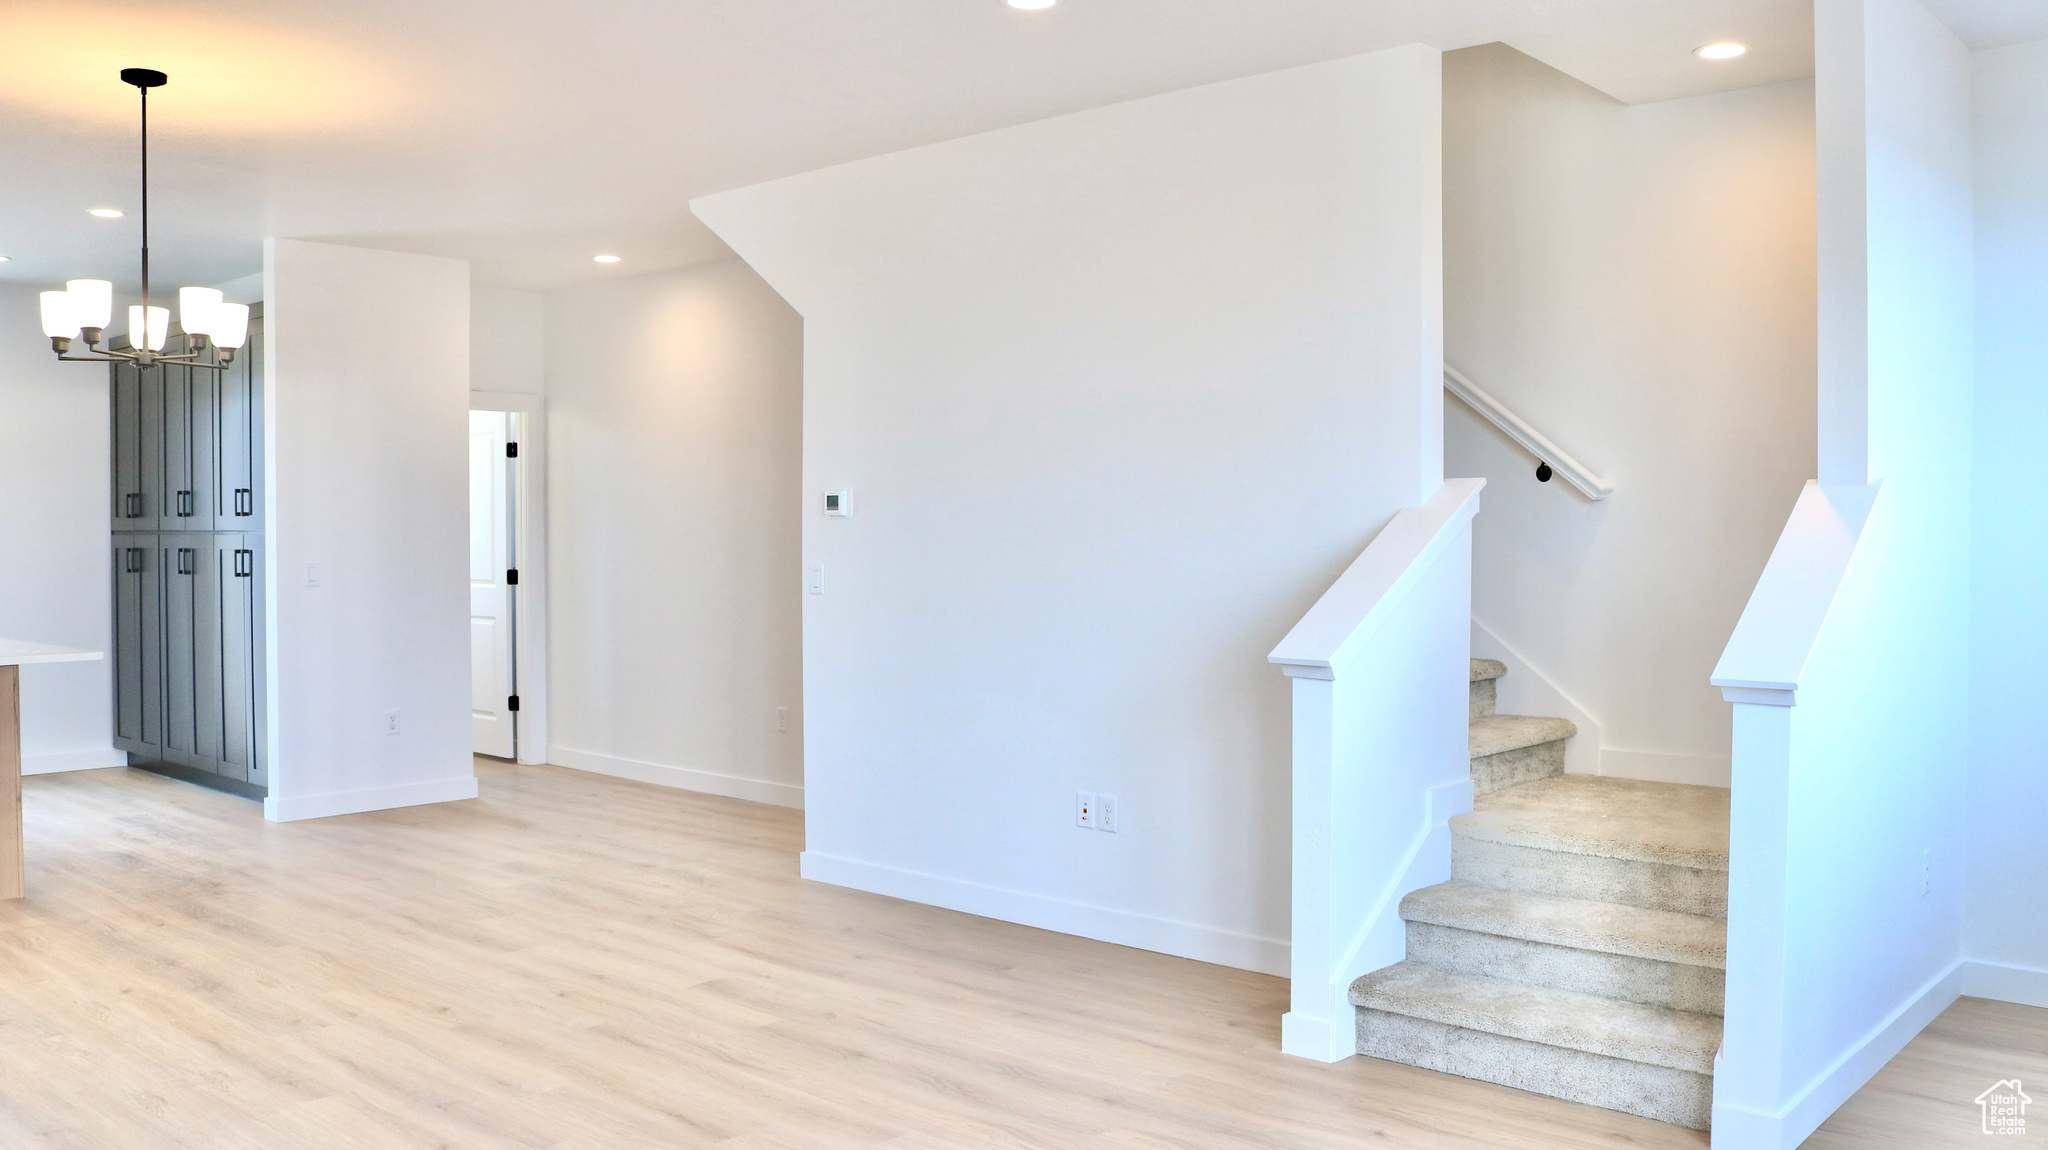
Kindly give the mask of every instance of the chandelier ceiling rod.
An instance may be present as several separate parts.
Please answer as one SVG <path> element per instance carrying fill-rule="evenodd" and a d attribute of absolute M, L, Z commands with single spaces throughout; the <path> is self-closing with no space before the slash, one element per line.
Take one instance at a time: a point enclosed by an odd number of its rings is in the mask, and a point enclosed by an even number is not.
<path fill-rule="evenodd" d="M 150 87 L 163 85 L 169 80 L 166 74 L 146 69 L 123 69 L 121 79 L 136 86 L 140 95 L 141 257 L 140 261 L 142 306 L 147 317 L 150 297 L 149 211 L 147 95 Z"/>
<path fill-rule="evenodd" d="M 129 307 L 130 347 L 126 351 L 98 346 L 112 314 L 112 283 L 104 280 L 85 279 L 68 281 L 66 292 L 46 291 L 41 294 L 43 328 L 60 360 L 88 362 L 126 362 L 145 369 L 163 363 L 225 371 L 247 338 L 248 305 L 224 303 L 220 289 L 187 286 L 179 291 L 182 329 L 187 338 L 187 350 L 179 354 L 163 354 L 169 330 L 169 309 L 150 305 L 149 193 L 147 100 L 149 88 L 166 86 L 169 76 L 155 69 L 129 68 L 120 71 L 120 80 L 137 88 L 140 96 L 141 248 L 141 305 Z M 68 355 L 73 339 L 82 335 L 92 355 Z M 209 344 L 219 353 L 215 358 L 207 355 Z"/>

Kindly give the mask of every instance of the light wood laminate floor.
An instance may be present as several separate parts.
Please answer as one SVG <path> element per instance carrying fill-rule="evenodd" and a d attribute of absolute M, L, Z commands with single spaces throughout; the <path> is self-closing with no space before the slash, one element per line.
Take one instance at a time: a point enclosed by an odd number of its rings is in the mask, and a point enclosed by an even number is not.
<path fill-rule="evenodd" d="M 1704 1147 L 1704 1136 L 1653 1122 L 1367 1059 L 1325 1067 L 1276 1052 L 1284 981 L 799 881 L 800 813 L 567 771 L 479 761 L 480 800 L 285 825 L 264 823 L 256 804 L 134 771 L 84 772 L 27 779 L 30 898 L 0 906 L 0 1146 L 90 1150 L 468 1148 L 809 1150 L 834 1147 L 1125 1150 L 1360 1147 Z"/>

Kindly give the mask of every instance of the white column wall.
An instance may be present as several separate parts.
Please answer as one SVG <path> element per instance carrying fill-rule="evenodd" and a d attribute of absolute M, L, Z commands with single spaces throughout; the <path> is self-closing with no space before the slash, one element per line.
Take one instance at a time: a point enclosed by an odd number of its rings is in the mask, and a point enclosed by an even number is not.
<path fill-rule="evenodd" d="M 2043 657 L 2048 642 L 2048 501 L 2041 496 L 2041 462 L 2048 439 L 2048 39 L 1975 54 L 1977 385 L 1974 435 L 1973 592 L 1969 895 L 1965 918 L 1966 992 L 2048 1006 L 2048 916 L 2037 909 L 2048 905 L 2048 746 L 2037 717 L 2044 709 Z"/>
<path fill-rule="evenodd" d="M 470 747 L 467 573 L 467 428 L 470 327 L 468 265 L 462 261 L 276 238 L 266 241 L 264 290 L 266 335 L 267 621 L 271 781 L 265 814 L 279 821 L 475 797 Z M 386 733 L 391 711 L 400 712 L 398 733 Z"/>

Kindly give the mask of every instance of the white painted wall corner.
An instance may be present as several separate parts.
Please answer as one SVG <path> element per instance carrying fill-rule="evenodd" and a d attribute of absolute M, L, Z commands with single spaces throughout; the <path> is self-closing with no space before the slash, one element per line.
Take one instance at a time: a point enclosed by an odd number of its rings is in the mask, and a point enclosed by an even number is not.
<path fill-rule="evenodd" d="M 1069 900 L 808 851 L 800 856 L 801 875 L 805 879 L 936 906 L 1008 922 L 1281 977 L 1289 972 L 1289 943 L 1282 939 L 1259 937 Z"/>
<path fill-rule="evenodd" d="M 547 752 L 547 762 L 554 765 L 662 786 L 798 809 L 804 807 L 804 787 L 797 785 L 735 776 L 699 769 L 650 762 L 615 755 L 552 745 Z"/>
<path fill-rule="evenodd" d="M 129 759 L 128 752 L 109 746 L 79 750 L 23 755 L 21 772 L 24 776 L 127 766 Z"/>

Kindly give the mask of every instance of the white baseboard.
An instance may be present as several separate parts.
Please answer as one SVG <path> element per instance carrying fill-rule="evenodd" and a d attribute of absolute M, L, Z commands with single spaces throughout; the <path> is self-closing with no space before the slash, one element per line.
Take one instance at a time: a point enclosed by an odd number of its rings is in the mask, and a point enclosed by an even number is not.
<path fill-rule="evenodd" d="M 1566 743 L 1566 772 L 1577 774 L 1603 774 L 1603 731 L 1601 722 L 1565 692 L 1563 688 L 1502 639 L 1499 634 L 1475 616 L 1471 620 L 1471 657 L 1496 659 L 1505 665 L 1508 673 L 1495 683 L 1501 713 L 1538 715 L 1570 719 L 1578 728 L 1578 734 Z"/>
<path fill-rule="evenodd" d="M 1286 940 L 1257 937 L 1224 930 L 829 855 L 807 850 L 800 857 L 800 873 L 804 879 L 861 890 L 985 917 L 1285 978 L 1289 973 L 1289 945 Z"/>
<path fill-rule="evenodd" d="M 265 817 L 274 822 L 294 821 L 471 799 L 478 796 L 477 781 L 473 775 L 428 782 L 335 793 L 280 798 L 274 795 L 264 800 Z"/>
<path fill-rule="evenodd" d="M 725 775 L 703 770 L 659 764 L 560 746 L 550 746 L 547 753 L 550 764 L 657 785 L 799 809 L 805 804 L 803 786 Z"/>
<path fill-rule="evenodd" d="M 112 747 L 71 751 L 25 754 L 22 760 L 22 775 L 33 775 L 126 766 L 129 760 L 128 753 Z"/>
<path fill-rule="evenodd" d="M 1601 752 L 1601 773 L 1606 776 L 1647 781 L 1712 786 L 1726 788 L 1731 785 L 1732 771 L 1730 758 L 1665 752 L 1633 750 L 1604 747 Z"/>
<path fill-rule="evenodd" d="M 1965 963 L 1957 961 L 1921 987 L 1774 1113 L 1716 1101 L 1712 1111 L 1711 1150 L 1793 1150 L 1885 1065 L 1962 993 Z"/>
<path fill-rule="evenodd" d="M 1961 991 L 1963 995 L 2044 1008 L 2048 1008 L 2048 970 L 2037 969 L 1983 961 L 1964 961 Z"/>

